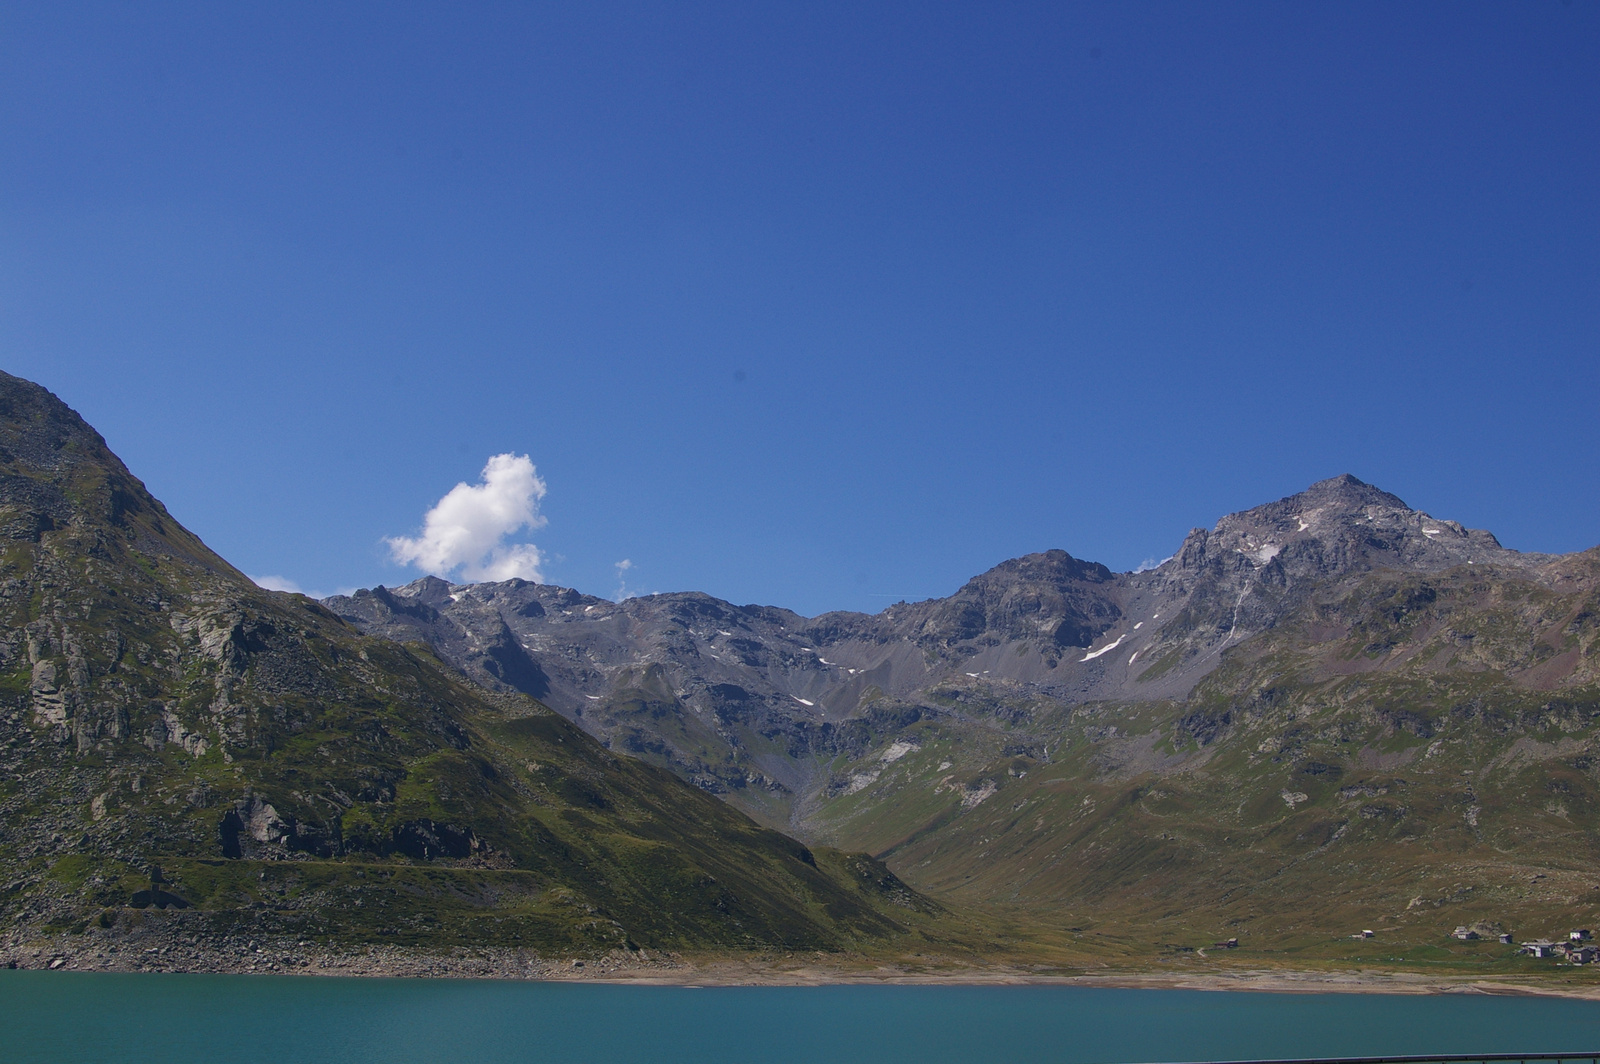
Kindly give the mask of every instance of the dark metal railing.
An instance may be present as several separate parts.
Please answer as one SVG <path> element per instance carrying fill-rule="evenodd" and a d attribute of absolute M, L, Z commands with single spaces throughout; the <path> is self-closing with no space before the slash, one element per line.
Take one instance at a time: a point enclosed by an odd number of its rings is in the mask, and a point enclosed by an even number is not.
<path fill-rule="evenodd" d="M 1578 1063 L 1585 1061 L 1595 1064 L 1600 1064 L 1600 1053 L 1512 1053 L 1508 1054 L 1439 1054 L 1417 1055 L 1316 1058 L 1289 1058 L 1211 1062 L 1207 1064 L 1500 1064 L 1504 1062 L 1517 1062 L 1521 1064 L 1532 1062 Z"/>

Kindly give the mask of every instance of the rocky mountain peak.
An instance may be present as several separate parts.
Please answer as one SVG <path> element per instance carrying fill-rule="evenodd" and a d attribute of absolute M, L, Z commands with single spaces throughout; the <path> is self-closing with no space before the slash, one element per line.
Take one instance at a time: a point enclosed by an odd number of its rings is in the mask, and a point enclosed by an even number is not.
<path fill-rule="evenodd" d="M 452 600 L 452 595 L 455 590 L 454 585 L 436 576 L 428 575 L 397 588 L 391 590 L 394 595 L 434 608 L 442 607 Z"/>
<path fill-rule="evenodd" d="M 78 414 L 45 388 L 24 379 L 0 372 L 0 463 L 30 467 L 39 472 L 53 472 L 85 460 L 103 461 L 110 457 L 103 439 Z"/>
<path fill-rule="evenodd" d="M 1136 599 L 1169 620 L 1154 644 L 1142 652 L 1146 658 L 1170 650 L 1183 665 L 1166 672 L 1162 692 L 1182 693 L 1206 670 L 1215 667 L 1222 651 L 1274 626 L 1318 589 L 1383 571 L 1435 573 L 1471 564 L 1533 569 L 1549 560 L 1549 556 L 1523 554 L 1503 548 L 1492 534 L 1410 508 L 1398 497 L 1347 474 L 1317 482 L 1304 491 L 1264 505 L 1224 516 L 1212 529 L 1192 529 L 1176 556 L 1155 569 L 1126 577 Z M 1145 607 L 1130 604 L 1129 615 Z"/>
<path fill-rule="evenodd" d="M 1226 516 L 1213 528 L 1213 536 L 1232 536 L 1264 543 L 1270 539 L 1283 543 L 1294 537 L 1324 537 L 1355 525 L 1379 523 L 1388 528 L 1405 526 L 1426 515 L 1411 509 L 1399 497 L 1345 474 L 1315 483 L 1305 490 L 1277 501 Z"/>
<path fill-rule="evenodd" d="M 153 560 L 172 562 L 238 583 L 246 579 L 179 524 L 108 448 L 104 439 L 71 408 L 42 386 L 0 371 L 0 538 L 39 544 L 57 532 L 79 542 L 60 545 L 64 551 L 105 550 L 114 555 L 130 547 Z"/>
<path fill-rule="evenodd" d="M 1412 509 L 1399 497 L 1346 474 L 1317 482 L 1305 490 L 1274 502 L 1225 516 L 1211 530 L 1193 529 L 1174 559 L 1162 567 L 1169 578 L 1186 573 L 1254 572 L 1274 567 L 1279 582 L 1299 578 L 1324 578 L 1348 571 L 1390 567 L 1436 571 L 1467 563 L 1523 564 L 1543 556 L 1524 556 L 1503 548 L 1491 533 Z"/>
<path fill-rule="evenodd" d="M 919 640 L 948 646 L 987 635 L 1009 639 L 1036 639 L 1042 637 L 1062 646 L 1086 646 L 1121 615 L 1109 585 L 1115 577 L 1105 565 L 1079 560 L 1063 550 L 1050 550 L 1005 561 L 968 581 L 956 594 L 935 604 L 918 632 Z"/>
<path fill-rule="evenodd" d="M 1328 506 L 1341 507 L 1351 510 L 1359 510 L 1369 506 L 1377 506 L 1395 509 L 1410 509 L 1399 497 L 1346 473 L 1314 483 L 1304 491 L 1289 498 L 1304 500 L 1308 506 Z"/>
<path fill-rule="evenodd" d="M 1105 565 L 1076 558 L 1064 550 L 1055 549 L 1010 559 L 973 578 L 961 589 L 962 593 L 986 594 L 996 588 L 1023 583 L 1033 583 L 1059 585 L 1074 582 L 1104 583 L 1112 578 L 1113 574 Z"/>

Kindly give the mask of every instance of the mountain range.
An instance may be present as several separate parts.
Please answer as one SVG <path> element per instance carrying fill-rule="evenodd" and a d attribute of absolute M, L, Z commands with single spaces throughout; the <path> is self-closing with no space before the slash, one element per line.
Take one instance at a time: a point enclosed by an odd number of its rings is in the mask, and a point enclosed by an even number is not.
<path fill-rule="evenodd" d="M 153 919 L 203 939 L 271 933 L 337 944 L 510 944 L 556 953 L 619 949 L 987 950 L 1015 957 L 1175 957 L 1233 939 L 1246 954 L 1350 963 L 1513 964 L 1499 945 L 1447 938 L 1457 925 L 1544 932 L 1600 915 L 1600 548 L 1569 555 L 1522 554 L 1347 475 L 1193 531 L 1160 566 L 1126 574 L 1054 549 L 1002 562 L 944 598 L 813 617 L 686 592 L 612 601 L 525 580 L 459 585 L 434 577 L 322 600 L 260 589 L 178 523 L 74 412 L 38 385 L 0 374 L 0 945 L 47 936 L 114 936 Z"/>
<path fill-rule="evenodd" d="M 1409 508 L 1401 499 L 1346 474 L 1191 532 L 1168 560 L 1145 572 L 1119 573 L 1056 549 L 1003 562 L 945 598 L 813 617 L 686 592 L 612 601 L 524 581 L 456 585 L 434 577 L 326 600 L 326 607 L 368 634 L 427 646 L 481 688 L 532 695 L 615 750 L 653 762 L 799 839 L 873 852 L 912 885 L 950 902 L 1048 919 L 1136 944 L 1153 929 L 1179 943 L 1247 933 L 1286 949 L 1322 949 L 1341 932 L 1389 922 L 1396 937 L 1426 942 L 1442 922 L 1589 920 L 1600 897 L 1593 875 L 1600 773 L 1593 726 L 1600 708 L 1600 549 L 1562 556 L 1509 551 L 1491 534 Z"/>

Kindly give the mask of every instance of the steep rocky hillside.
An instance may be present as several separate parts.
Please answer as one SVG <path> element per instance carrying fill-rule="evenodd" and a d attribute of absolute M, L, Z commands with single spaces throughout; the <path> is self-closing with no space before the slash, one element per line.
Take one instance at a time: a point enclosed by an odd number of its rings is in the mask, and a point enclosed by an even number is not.
<path fill-rule="evenodd" d="M 473 687 L 426 649 L 363 635 L 313 600 L 260 590 L 175 521 L 76 414 L 39 386 L 0 373 L 0 869 L 0 935 L 13 942 L 44 932 L 76 932 L 159 918 L 200 934 L 277 931 L 330 941 L 521 945 L 560 951 L 634 946 L 847 948 L 925 929 L 937 910 L 868 857 L 798 844 L 662 770 L 613 753 L 524 693 Z"/>

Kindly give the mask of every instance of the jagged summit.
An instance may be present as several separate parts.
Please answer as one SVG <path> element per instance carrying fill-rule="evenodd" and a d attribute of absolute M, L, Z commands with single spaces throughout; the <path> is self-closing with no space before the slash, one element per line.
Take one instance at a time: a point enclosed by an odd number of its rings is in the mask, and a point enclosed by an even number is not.
<path fill-rule="evenodd" d="M 1372 505 L 1403 509 L 1409 508 L 1401 498 L 1363 481 L 1348 473 L 1317 481 L 1293 498 L 1309 500 L 1319 503 L 1342 504 L 1355 508 Z"/>
<path fill-rule="evenodd" d="M 1193 529 L 1169 565 L 1178 572 L 1260 569 L 1275 565 L 1289 575 L 1303 579 L 1327 577 L 1352 570 L 1388 567 L 1440 570 L 1463 564 L 1514 564 L 1545 560 L 1544 556 L 1524 556 L 1504 548 L 1490 532 L 1472 529 L 1411 508 L 1400 498 L 1346 474 L 1315 483 L 1304 491 L 1273 502 L 1223 517 L 1211 530 Z"/>
<path fill-rule="evenodd" d="M 1504 548 L 1493 535 L 1413 509 L 1397 496 L 1346 474 L 1317 482 L 1305 490 L 1270 503 L 1224 516 L 1211 529 L 1194 528 L 1173 557 L 1154 569 L 1125 577 L 1136 599 L 1149 603 L 1150 618 L 1160 612 L 1164 625 L 1136 650 L 1140 661 L 1159 659 L 1169 663 L 1157 681 L 1148 670 L 1123 687 L 1126 692 L 1149 697 L 1181 697 L 1221 662 L 1222 652 L 1272 628 L 1320 589 L 1381 572 L 1437 573 L 1468 565 L 1506 567 L 1532 572 L 1552 559 L 1548 555 L 1524 554 Z"/>

